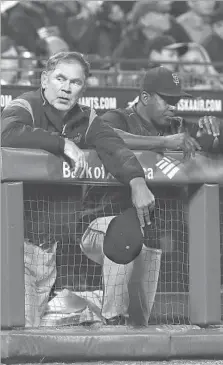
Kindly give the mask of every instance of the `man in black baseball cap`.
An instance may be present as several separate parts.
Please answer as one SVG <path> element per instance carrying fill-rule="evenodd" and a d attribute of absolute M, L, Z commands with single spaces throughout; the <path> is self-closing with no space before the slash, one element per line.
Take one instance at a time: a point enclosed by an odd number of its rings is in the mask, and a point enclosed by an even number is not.
<path fill-rule="evenodd" d="M 100 158 L 105 156 L 110 160 L 109 170 L 117 179 L 129 188 L 130 193 L 125 202 L 129 199 L 129 207 L 133 205 L 136 215 L 126 213 L 110 223 L 103 237 L 103 252 L 105 259 L 100 262 L 108 274 L 104 279 L 104 287 L 103 314 L 106 318 L 110 318 L 112 322 L 126 316 L 128 305 L 131 301 L 128 296 L 127 283 L 131 275 L 127 269 L 133 265 L 138 273 L 136 286 L 134 292 L 134 304 L 135 312 L 142 313 L 144 321 L 139 323 L 147 323 L 152 309 L 142 303 L 142 297 L 146 303 L 154 303 L 149 297 L 148 287 L 151 283 L 149 273 L 155 261 L 146 259 L 151 252 L 157 255 L 156 251 L 162 247 L 162 234 L 167 234 L 163 230 L 162 222 L 168 223 L 167 218 L 168 209 L 166 205 L 162 207 L 156 202 L 155 197 L 161 195 L 156 186 L 148 186 L 145 179 L 145 173 L 133 154 L 131 150 L 158 150 L 161 154 L 163 150 L 182 150 L 187 158 L 195 155 L 196 151 L 201 149 L 200 145 L 202 141 L 200 137 L 204 137 L 210 139 L 210 147 L 216 149 L 213 143 L 216 139 L 218 147 L 223 153 L 223 135 L 220 131 L 220 125 L 214 116 L 204 116 L 193 123 L 195 127 L 190 135 L 188 129 L 192 123 L 183 123 L 181 118 L 175 116 L 176 103 L 182 98 L 193 97 L 183 91 L 179 75 L 163 67 L 155 67 L 147 71 L 144 75 L 138 95 L 138 100 L 131 106 L 106 112 L 97 123 L 93 121 L 88 131 L 86 138 L 90 145 L 95 146 L 94 137 L 100 135 L 100 148 L 96 148 Z M 128 237 L 137 218 L 142 229 L 146 226 L 147 235 L 143 240 L 144 244 L 142 250 L 142 237 L 138 226 L 138 234 L 132 239 Z M 156 276 L 151 292 L 155 293 L 158 277 Z M 109 133 L 102 130 L 105 125 L 109 127 Z M 174 237 L 174 229 L 170 227 L 171 237 Z M 159 268 L 152 271 L 159 274 Z M 122 205 L 122 197 L 120 196 L 119 204 Z M 130 228 L 126 235 L 125 227 Z M 107 259 L 111 259 L 106 266 Z M 167 193 L 165 188 L 165 199 Z M 153 210 L 153 217 L 150 216 Z M 135 303 L 138 297 L 137 306 Z"/>

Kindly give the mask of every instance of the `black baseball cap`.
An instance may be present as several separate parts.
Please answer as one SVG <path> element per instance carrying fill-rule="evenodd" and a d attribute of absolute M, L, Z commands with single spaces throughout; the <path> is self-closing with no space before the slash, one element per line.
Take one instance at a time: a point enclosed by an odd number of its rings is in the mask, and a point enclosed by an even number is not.
<path fill-rule="evenodd" d="M 141 92 L 145 91 L 149 93 L 155 93 L 161 96 L 168 104 L 173 105 L 177 104 L 178 101 L 183 98 L 193 98 L 191 95 L 183 91 L 182 88 L 181 81 L 177 73 L 174 73 L 165 67 L 159 66 L 160 67 L 155 67 L 148 70 L 144 76 L 142 81 L 141 88 Z"/>
<path fill-rule="evenodd" d="M 103 250 L 105 255 L 112 261 L 118 264 L 127 264 L 134 260 L 140 253 L 142 249 L 144 238 L 140 226 L 139 220 L 135 208 L 130 208 L 125 211 L 119 215 L 112 219 L 107 229 L 103 244 Z"/>

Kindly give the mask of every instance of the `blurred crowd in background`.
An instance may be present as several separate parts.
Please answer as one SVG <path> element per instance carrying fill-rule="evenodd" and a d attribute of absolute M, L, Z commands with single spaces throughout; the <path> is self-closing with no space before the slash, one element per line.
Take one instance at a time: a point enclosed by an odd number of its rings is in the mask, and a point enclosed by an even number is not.
<path fill-rule="evenodd" d="M 199 89 L 223 89 L 223 2 L 214 0 L 199 0 L 177 1 L 168 0 L 124 1 L 88 1 L 84 0 L 62 1 L 27 1 L 1 1 L 1 84 L 36 84 L 39 79 L 40 71 L 44 66 L 45 60 L 50 56 L 61 51 L 78 51 L 88 55 L 91 65 L 92 73 L 88 81 L 90 86 L 136 86 L 139 79 L 140 72 L 154 65 L 162 64 L 174 71 L 180 72 L 183 76 L 185 87 Z"/>

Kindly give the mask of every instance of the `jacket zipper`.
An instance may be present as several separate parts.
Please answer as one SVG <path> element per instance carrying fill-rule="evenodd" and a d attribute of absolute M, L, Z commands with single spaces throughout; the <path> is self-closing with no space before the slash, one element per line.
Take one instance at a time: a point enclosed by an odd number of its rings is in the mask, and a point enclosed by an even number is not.
<path fill-rule="evenodd" d="M 64 124 L 61 134 L 61 136 L 62 136 L 66 137 L 65 128 L 66 128 L 66 124 Z"/>

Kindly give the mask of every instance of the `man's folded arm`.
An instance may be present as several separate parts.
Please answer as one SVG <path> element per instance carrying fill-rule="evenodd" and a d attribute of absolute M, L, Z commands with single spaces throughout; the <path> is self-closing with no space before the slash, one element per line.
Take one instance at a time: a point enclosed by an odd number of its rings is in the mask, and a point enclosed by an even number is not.
<path fill-rule="evenodd" d="M 103 163 L 105 167 L 117 180 L 125 184 L 129 184 L 131 180 L 137 177 L 141 177 L 145 178 L 145 175 L 143 169 L 135 155 L 129 148 L 124 141 L 116 132 L 107 122 L 100 118 L 96 118 L 92 123 L 86 134 L 86 141 L 88 145 L 96 149 L 99 157 Z"/>
<path fill-rule="evenodd" d="M 7 107 L 2 114 L 2 120 L 1 141 L 2 147 L 22 148 L 35 149 L 41 149 L 46 151 L 57 155 L 63 153 L 64 149 L 64 144 L 65 142 L 63 138 L 48 131 L 46 131 L 40 128 L 34 128 L 33 123 L 31 116 L 29 112 L 20 107 Z"/>
<path fill-rule="evenodd" d="M 141 136 L 132 134 L 115 128 L 115 132 L 122 138 L 127 146 L 132 149 L 151 150 L 156 149 L 160 149 L 161 150 L 167 148 L 166 138 L 163 136 Z"/>

